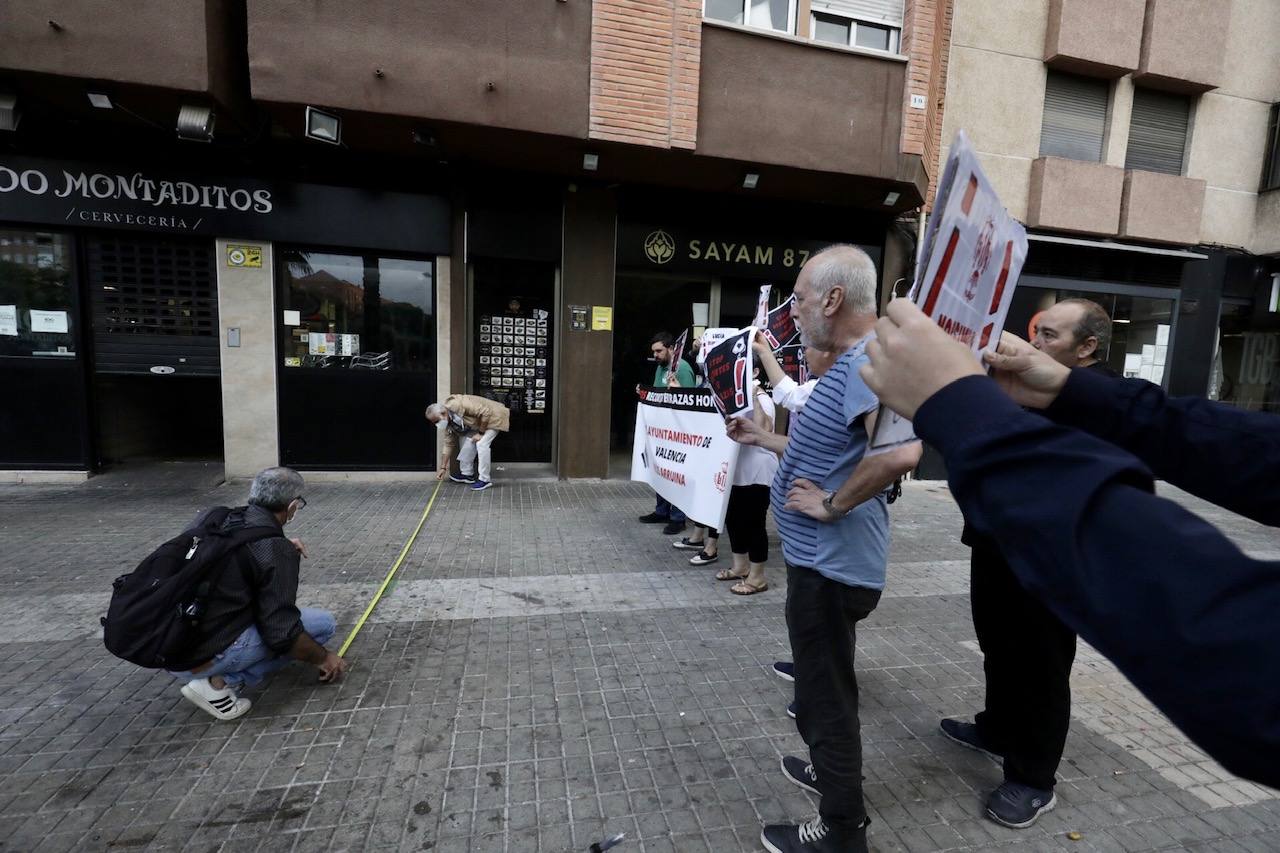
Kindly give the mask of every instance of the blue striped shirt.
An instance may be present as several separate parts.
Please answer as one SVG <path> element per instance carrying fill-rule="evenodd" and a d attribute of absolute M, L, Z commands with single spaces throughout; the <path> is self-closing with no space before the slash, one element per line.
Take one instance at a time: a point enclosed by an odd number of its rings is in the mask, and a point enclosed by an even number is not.
<path fill-rule="evenodd" d="M 843 485 L 862 458 L 868 442 L 863 419 L 876 410 L 879 401 L 859 376 L 858 368 L 868 360 L 865 351 L 866 338 L 841 356 L 816 385 L 802 412 L 794 419 L 789 441 L 771 488 L 771 503 L 782 542 L 784 556 L 789 564 L 811 568 L 830 579 L 853 586 L 883 589 L 889 539 L 887 500 L 883 493 L 859 505 L 844 519 L 823 523 L 798 512 L 784 509 L 787 493 L 796 478 L 805 478 L 831 492 Z"/>

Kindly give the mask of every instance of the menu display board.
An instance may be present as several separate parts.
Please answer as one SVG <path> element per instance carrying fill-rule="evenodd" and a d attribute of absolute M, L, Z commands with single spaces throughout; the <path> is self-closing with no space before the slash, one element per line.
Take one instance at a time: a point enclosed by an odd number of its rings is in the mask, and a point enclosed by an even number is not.
<path fill-rule="evenodd" d="M 546 414 L 550 397 L 550 369 L 551 335 L 549 312 L 535 308 L 526 311 L 479 315 L 476 350 L 476 393 L 503 402 L 513 413 Z"/>

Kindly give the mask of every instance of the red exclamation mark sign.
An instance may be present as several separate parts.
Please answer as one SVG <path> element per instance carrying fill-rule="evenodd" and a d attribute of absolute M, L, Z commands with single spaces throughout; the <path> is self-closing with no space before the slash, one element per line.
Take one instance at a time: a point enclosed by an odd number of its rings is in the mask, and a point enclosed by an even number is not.
<path fill-rule="evenodd" d="M 735 405 L 739 408 L 744 407 L 746 398 L 745 385 L 745 374 L 747 363 L 746 357 L 739 357 L 736 361 L 734 367 L 735 397 Z"/>
<path fill-rule="evenodd" d="M 956 248 L 960 234 L 959 228 L 953 230 L 922 310 L 928 316 L 932 317 Z"/>

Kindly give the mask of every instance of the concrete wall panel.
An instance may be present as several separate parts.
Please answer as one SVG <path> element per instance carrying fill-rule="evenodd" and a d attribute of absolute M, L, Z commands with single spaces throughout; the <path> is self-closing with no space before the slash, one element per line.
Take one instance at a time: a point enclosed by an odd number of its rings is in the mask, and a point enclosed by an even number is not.
<path fill-rule="evenodd" d="M 1028 202 L 1027 225 L 1069 232 L 1097 235 L 1115 235 L 1119 228 L 1122 195 L 1125 171 L 1110 166 L 1055 157 L 1045 157 L 1036 160 L 1032 166 Z"/>
<path fill-rule="evenodd" d="M 1120 76 L 1136 68 L 1140 58 L 1145 4 L 1145 0 L 1051 0 L 1043 60 L 1055 67 L 1074 72 L 1110 77 Z"/>
<path fill-rule="evenodd" d="M 1193 245 L 1200 242 L 1200 230 L 1205 193 L 1205 182 L 1201 180 L 1147 171 L 1129 170 L 1124 173 L 1124 194 L 1121 213 L 1121 235 L 1129 238 L 1185 245 Z"/>

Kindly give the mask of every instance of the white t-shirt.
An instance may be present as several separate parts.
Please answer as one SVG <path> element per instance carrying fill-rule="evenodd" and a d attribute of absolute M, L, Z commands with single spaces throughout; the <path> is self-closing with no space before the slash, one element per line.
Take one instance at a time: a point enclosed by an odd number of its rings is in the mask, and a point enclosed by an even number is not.
<path fill-rule="evenodd" d="M 802 410 L 810 395 L 819 380 L 815 377 L 800 385 L 788 376 L 784 376 L 782 380 L 775 385 L 772 392 L 773 396 L 773 402 L 792 412 L 798 412 Z"/>
<path fill-rule="evenodd" d="M 740 448 L 733 480 L 734 486 L 759 485 L 771 486 L 778 464 L 778 457 L 773 451 L 757 446 L 744 445 Z M 763 408 L 767 417 L 774 418 L 776 410 L 768 395 L 756 395 L 754 404 Z"/>

